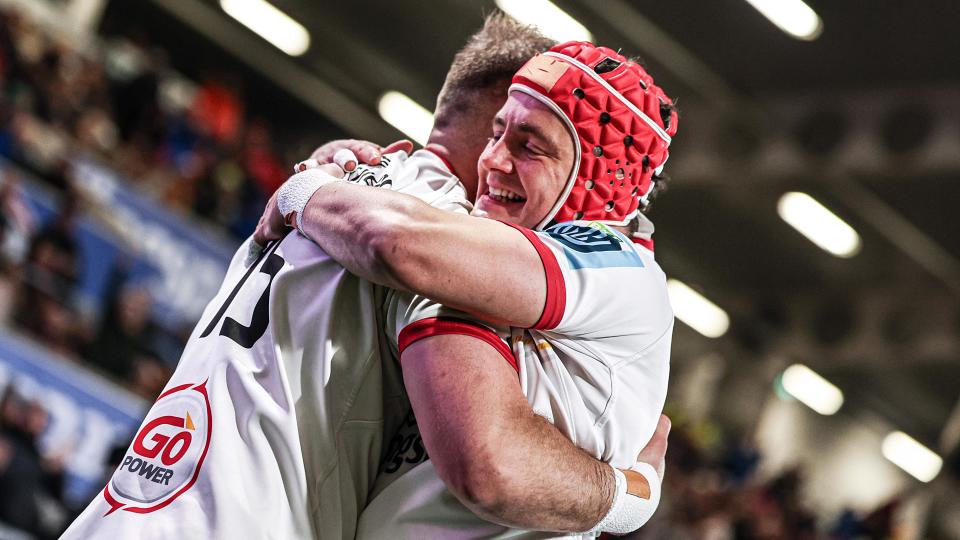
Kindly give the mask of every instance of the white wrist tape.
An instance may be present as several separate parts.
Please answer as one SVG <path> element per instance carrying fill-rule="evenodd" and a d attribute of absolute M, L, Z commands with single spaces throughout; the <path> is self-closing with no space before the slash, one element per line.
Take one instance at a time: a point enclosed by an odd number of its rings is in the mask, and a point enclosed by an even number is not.
<path fill-rule="evenodd" d="M 320 166 L 320 164 L 318 160 L 310 158 L 294 165 L 294 174 L 304 171 L 311 168 L 316 168 Z"/>
<path fill-rule="evenodd" d="M 296 226 L 302 233 L 302 218 L 304 210 L 309 200 L 317 190 L 327 184 L 342 180 L 317 169 L 307 169 L 290 177 L 277 192 L 277 202 L 281 215 L 288 221 L 291 212 L 296 212 Z"/>
<path fill-rule="evenodd" d="M 333 162 L 346 172 L 351 172 L 357 168 L 359 162 L 355 154 L 350 149 L 342 148 L 336 152 L 333 158 Z"/>
<path fill-rule="evenodd" d="M 643 475 L 650 487 L 650 499 L 644 499 L 627 492 L 627 480 L 623 472 L 615 468 L 616 482 L 616 492 L 614 502 L 606 516 L 595 526 L 591 532 L 605 532 L 615 534 L 625 534 L 635 531 L 645 524 L 653 515 L 659 504 L 661 489 L 660 480 L 654 468 L 646 463 L 638 462 L 630 469 Z"/>

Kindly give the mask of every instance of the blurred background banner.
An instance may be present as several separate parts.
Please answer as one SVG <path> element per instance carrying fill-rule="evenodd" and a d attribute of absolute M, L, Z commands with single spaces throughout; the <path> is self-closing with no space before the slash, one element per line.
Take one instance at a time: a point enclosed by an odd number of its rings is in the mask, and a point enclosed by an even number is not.
<path fill-rule="evenodd" d="M 236 250 L 236 241 L 228 240 L 222 232 L 212 230 L 209 226 L 173 213 L 156 202 L 134 191 L 110 169 L 91 160 L 80 160 L 75 164 L 77 183 L 89 197 L 96 201 L 97 206 L 109 209 L 112 223 L 122 224 L 119 228 L 122 239 L 105 235 L 107 245 L 99 244 L 101 250 L 86 257 L 85 268 L 91 270 L 90 280 L 84 279 L 84 285 L 96 286 L 95 279 L 103 286 L 110 269 L 103 269 L 104 261 L 111 261 L 124 251 L 137 260 L 130 264 L 128 280 L 143 282 L 155 300 L 154 311 L 157 322 L 174 331 L 185 325 L 192 325 L 199 317 L 208 300 L 216 293 L 231 258 Z M 103 288 L 90 291 L 98 297 L 104 297 Z M 97 235 L 92 224 L 86 231 L 89 235 Z M 115 250 L 110 258 L 109 249 Z"/>
<path fill-rule="evenodd" d="M 106 471 L 104 466 L 116 446 L 126 448 L 149 405 L 146 401 L 99 377 L 54 355 L 24 339 L 0 330 L 0 395 L 15 393 L 19 399 L 41 405 L 49 414 L 45 424 L 37 426 L 44 430 L 38 440 L 41 451 L 63 459 L 64 471 L 63 497 L 69 506 L 83 505 L 103 487 Z"/>
<path fill-rule="evenodd" d="M 109 223 L 102 222 L 103 214 L 85 216 L 77 221 L 76 236 L 82 255 L 76 299 L 82 311 L 99 318 L 105 306 L 113 270 L 119 264 L 125 265 L 128 281 L 144 284 L 155 299 L 153 313 L 157 322 L 173 332 L 193 323 L 200 315 L 208 299 L 214 295 L 236 247 L 221 234 L 212 232 L 209 226 L 185 220 L 146 197 L 136 193 L 117 177 L 117 173 L 90 160 L 78 160 L 75 164 L 78 185 L 97 206 L 110 209 Z M 60 201 L 57 194 L 36 180 L 22 180 L 22 193 L 42 225 L 51 221 L 59 214 Z M 122 228 L 111 226 L 123 222 Z"/>

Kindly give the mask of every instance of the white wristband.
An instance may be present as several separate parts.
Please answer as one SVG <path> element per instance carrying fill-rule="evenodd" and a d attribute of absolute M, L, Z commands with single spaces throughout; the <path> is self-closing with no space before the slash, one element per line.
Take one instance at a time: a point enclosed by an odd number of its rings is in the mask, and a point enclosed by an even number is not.
<path fill-rule="evenodd" d="M 305 207 L 312 196 L 319 188 L 333 182 L 341 181 L 341 179 L 328 174 L 318 169 L 307 169 L 290 177 L 277 192 L 277 203 L 281 214 L 287 221 L 291 212 L 296 212 L 296 226 L 302 233 L 302 218 Z"/>
<path fill-rule="evenodd" d="M 590 532 L 604 532 L 621 535 L 635 531 L 645 524 L 653 515 L 659 504 L 661 489 L 660 480 L 654 468 L 646 463 L 638 462 L 630 469 L 641 474 L 646 479 L 650 489 L 650 498 L 646 499 L 627 493 L 627 480 L 622 471 L 613 467 L 616 478 L 616 491 L 614 501 L 608 513 Z"/>

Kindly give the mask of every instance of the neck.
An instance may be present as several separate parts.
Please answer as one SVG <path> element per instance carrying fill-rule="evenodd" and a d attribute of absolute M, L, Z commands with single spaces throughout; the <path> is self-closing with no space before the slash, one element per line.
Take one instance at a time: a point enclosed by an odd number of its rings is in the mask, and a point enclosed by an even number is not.
<path fill-rule="evenodd" d="M 451 165 L 461 181 L 466 189 L 468 199 L 473 202 L 476 194 L 477 178 L 477 172 L 476 153 L 459 137 L 445 130 L 436 128 L 430 134 L 425 148 L 435 153 Z"/>

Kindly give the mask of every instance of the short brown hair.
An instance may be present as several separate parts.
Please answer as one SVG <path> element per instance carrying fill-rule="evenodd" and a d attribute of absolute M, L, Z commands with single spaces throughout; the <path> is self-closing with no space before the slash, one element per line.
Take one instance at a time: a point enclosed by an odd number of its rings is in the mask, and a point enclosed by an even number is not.
<path fill-rule="evenodd" d="M 448 115 L 462 111 L 469 106 L 471 94 L 489 89 L 495 85 L 506 82 L 533 56 L 552 47 L 556 42 L 542 35 L 535 27 L 522 24 L 499 11 L 487 16 L 481 29 L 470 37 L 465 45 L 455 56 L 437 99 L 436 122 L 439 126 L 448 122 Z"/>

